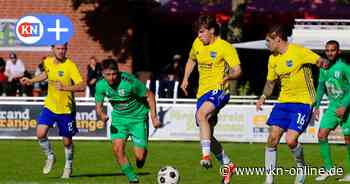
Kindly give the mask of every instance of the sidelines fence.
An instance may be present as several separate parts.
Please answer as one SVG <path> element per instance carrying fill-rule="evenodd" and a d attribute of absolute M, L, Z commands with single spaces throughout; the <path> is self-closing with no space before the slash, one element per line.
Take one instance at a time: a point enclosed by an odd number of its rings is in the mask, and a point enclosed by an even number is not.
<path fill-rule="evenodd" d="M 234 142 L 265 142 L 268 134 L 268 128 L 265 124 L 273 105 L 276 101 L 272 100 L 268 101 L 262 111 L 257 112 L 255 108 L 256 97 L 250 96 L 232 96 L 229 104 L 222 109 L 219 115 L 219 122 L 215 130 L 215 136 L 220 140 Z M 194 115 L 195 113 L 195 99 L 161 99 L 157 99 L 158 104 L 157 109 L 159 118 L 164 127 L 160 129 L 153 129 L 151 122 L 150 124 L 150 140 L 198 140 L 198 128 L 196 127 Z M 0 139 L 35 139 L 35 129 L 37 124 L 36 119 L 39 114 L 42 107 L 44 98 L 40 97 L 0 97 Z M 76 98 L 77 104 L 77 112 L 76 116 L 77 122 L 77 126 L 80 131 L 74 139 L 87 140 L 108 140 L 109 134 L 108 130 L 110 122 L 105 123 L 99 120 L 96 113 L 94 99 L 84 97 L 82 98 Z M 319 122 L 312 120 L 309 125 L 306 131 L 301 137 L 301 142 L 313 143 L 317 143 L 317 135 Z M 343 143 L 343 138 L 339 129 L 336 129 L 329 137 L 330 142 Z M 59 139 L 56 129 L 51 129 L 49 135 L 54 139 Z M 106 102 L 105 109 L 110 113 L 112 109 Z M 321 117 L 326 107 L 321 106 Z M 326 99 L 322 104 L 327 104 Z M 280 140 L 284 143 L 284 137 Z"/>

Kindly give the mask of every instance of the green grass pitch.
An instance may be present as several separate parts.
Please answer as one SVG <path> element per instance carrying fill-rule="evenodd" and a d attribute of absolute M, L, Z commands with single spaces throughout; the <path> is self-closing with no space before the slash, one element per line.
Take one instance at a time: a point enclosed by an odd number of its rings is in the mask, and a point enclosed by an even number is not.
<path fill-rule="evenodd" d="M 22 183 L 31 184 L 47 183 L 60 184 L 122 184 L 127 183 L 126 177 L 122 175 L 119 167 L 116 163 L 111 150 L 111 143 L 108 141 L 75 141 L 75 155 L 73 175 L 71 179 L 65 180 L 59 179 L 64 165 L 64 155 L 63 146 L 60 141 L 51 141 L 56 155 L 57 161 L 53 171 L 48 175 L 44 175 L 40 172 L 44 162 L 44 156 L 40 149 L 37 141 L 9 140 L 0 140 L 0 184 L 18 184 Z M 149 153 L 147 161 L 143 169 L 136 169 L 140 176 L 140 183 L 145 184 L 155 184 L 158 170 L 161 166 L 170 165 L 175 167 L 179 170 L 181 178 L 180 184 L 219 184 L 221 179 L 219 172 L 219 164 L 215 160 L 213 169 L 207 170 L 199 166 L 200 152 L 199 142 L 160 142 L 154 141 L 149 143 Z M 264 144 L 223 143 L 225 150 L 236 163 L 241 167 L 264 167 Z M 304 147 L 307 164 L 317 167 L 322 165 L 319 152 L 319 146 L 314 144 L 305 144 Z M 349 171 L 347 161 L 348 160 L 345 147 L 341 145 L 331 145 L 333 159 L 336 165 L 345 167 L 345 171 Z M 281 144 L 278 149 L 278 165 L 287 168 L 294 167 L 294 162 L 292 156 L 285 144 Z M 252 175 L 254 176 L 234 176 L 231 184 L 260 184 L 265 180 L 263 176 Z M 289 184 L 294 182 L 294 176 L 277 176 L 276 184 Z M 327 180 L 326 184 L 339 183 L 336 176 Z M 316 183 L 314 180 L 315 176 L 308 176 L 306 182 L 308 184 Z M 128 144 L 128 155 L 133 156 L 131 152 L 131 144 Z M 133 157 L 129 157 L 133 165 L 135 166 Z"/>

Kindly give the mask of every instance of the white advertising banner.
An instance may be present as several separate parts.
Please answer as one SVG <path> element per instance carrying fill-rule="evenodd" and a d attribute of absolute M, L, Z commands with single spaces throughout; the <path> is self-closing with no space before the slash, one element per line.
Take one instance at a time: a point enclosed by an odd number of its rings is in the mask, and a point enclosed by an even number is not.
<path fill-rule="evenodd" d="M 227 105 L 220 111 L 218 119 L 218 124 L 216 125 L 214 134 L 217 139 L 222 141 L 241 142 L 266 142 L 268 134 L 268 127 L 266 123 L 273 106 L 264 106 L 263 111 L 256 111 L 255 105 Z M 158 115 L 163 126 L 162 128 L 155 130 L 150 123 L 150 140 L 199 140 L 199 129 L 196 125 L 195 120 L 195 104 L 158 104 Z M 311 120 L 307 129 L 302 135 L 300 139 L 301 142 L 312 143 L 318 143 L 317 134 L 319 125 L 318 121 Z M 338 129 L 331 134 L 330 140 L 333 142 L 342 142 L 343 136 L 342 138 L 341 133 Z M 323 113 L 324 108 L 321 108 L 321 118 Z M 283 135 L 281 142 L 285 142 L 285 139 Z"/>
<path fill-rule="evenodd" d="M 214 134 L 217 139 L 221 141 L 238 142 L 266 142 L 268 134 L 268 127 L 266 123 L 273 106 L 269 105 L 264 106 L 262 111 L 256 111 L 255 104 L 243 105 L 236 105 L 228 104 L 220 112 L 218 118 L 218 122 L 215 128 Z M 150 121 L 149 132 L 149 136 L 150 140 L 185 140 L 183 141 L 199 140 L 199 129 L 196 125 L 195 116 L 196 104 L 185 104 L 157 103 L 158 116 L 164 127 L 158 129 L 154 129 Z M 3 115 L 5 117 L 0 118 L 0 139 L 35 139 L 36 118 L 39 114 L 43 102 L 32 102 L 0 101 L 0 116 Z M 77 104 L 77 125 L 80 132 L 75 138 L 79 139 L 100 140 L 104 140 L 109 139 L 109 130 L 110 122 L 106 124 L 97 119 L 95 111 L 94 103 L 86 102 Z M 317 134 L 319 125 L 318 121 L 311 120 L 308 127 L 300 138 L 300 142 L 311 143 L 318 143 Z M 342 143 L 344 142 L 340 127 L 331 132 L 329 136 L 329 141 L 335 143 Z M 326 107 L 321 107 L 321 119 Z M 107 108 L 108 115 L 112 110 L 110 104 Z M 285 142 L 285 138 L 281 137 L 281 142 Z M 57 131 L 51 133 L 56 136 Z"/>

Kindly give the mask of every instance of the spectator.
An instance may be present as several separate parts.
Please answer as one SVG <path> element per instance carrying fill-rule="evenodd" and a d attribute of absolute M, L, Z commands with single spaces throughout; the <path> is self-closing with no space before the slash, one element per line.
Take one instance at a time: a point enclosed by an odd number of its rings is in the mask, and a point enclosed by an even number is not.
<path fill-rule="evenodd" d="M 182 55 L 176 54 L 173 57 L 173 62 L 169 65 L 168 66 L 166 70 L 167 74 L 167 79 L 171 81 L 180 81 L 183 74 L 183 68 L 180 66 L 181 56 Z"/>
<path fill-rule="evenodd" d="M 88 72 L 87 77 L 87 84 L 89 88 L 90 96 L 90 97 L 94 97 L 95 95 L 95 86 L 97 81 L 101 78 L 102 74 L 102 72 L 100 63 L 98 63 L 96 58 L 93 56 L 91 57 L 90 58 L 89 63 L 87 67 Z"/>
<path fill-rule="evenodd" d="M 33 86 L 33 96 L 37 97 L 38 96 L 46 96 L 48 87 L 48 81 L 46 80 L 43 81 L 34 83 Z M 34 75 L 37 76 L 38 76 L 45 72 L 45 71 L 44 67 L 43 62 L 46 58 L 47 57 L 43 57 L 41 61 L 36 70 Z"/>
<path fill-rule="evenodd" d="M 8 79 L 7 94 L 9 96 L 22 95 L 23 93 L 23 88 L 19 80 L 20 78 L 24 76 L 25 71 L 25 67 L 23 63 L 20 59 L 18 59 L 16 54 L 13 52 L 12 51 L 9 55 L 9 60 L 7 60 L 5 68 L 5 75 L 6 75 Z"/>
<path fill-rule="evenodd" d="M 5 66 L 6 64 L 4 59 L 0 57 L 0 95 L 4 95 L 3 96 L 5 95 L 5 91 L 7 82 L 7 78 L 5 74 Z"/>
<path fill-rule="evenodd" d="M 166 72 L 161 77 L 159 93 L 159 96 L 163 98 L 172 98 L 174 94 L 174 89 L 175 83 L 176 81 L 180 81 L 183 74 L 183 71 L 180 65 L 181 57 L 181 55 L 177 54 L 176 53 L 173 57 L 173 62 L 166 66 L 164 70 Z"/>

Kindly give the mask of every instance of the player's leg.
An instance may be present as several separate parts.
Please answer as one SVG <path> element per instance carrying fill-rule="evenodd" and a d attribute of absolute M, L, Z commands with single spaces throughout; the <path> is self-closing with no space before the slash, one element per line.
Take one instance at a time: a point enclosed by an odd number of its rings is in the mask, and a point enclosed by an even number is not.
<path fill-rule="evenodd" d="M 65 165 L 63 171 L 62 178 L 70 178 L 73 168 L 73 164 L 74 152 L 73 147 L 74 149 L 72 138 L 78 131 L 76 124 L 75 117 L 75 113 L 71 113 L 73 114 L 69 114 L 57 115 L 57 124 L 59 131 L 59 135 L 63 137 L 63 142 L 65 153 Z"/>
<path fill-rule="evenodd" d="M 63 141 L 65 153 L 65 164 L 64 169 L 62 174 L 62 178 L 70 178 L 70 177 L 72 173 L 73 165 L 74 149 L 73 151 L 74 146 L 73 144 L 72 137 L 63 137 Z"/>
<path fill-rule="evenodd" d="M 265 163 L 266 173 L 265 184 L 272 184 L 273 182 L 273 171 L 275 170 L 277 161 L 277 147 L 279 143 L 280 139 L 284 132 L 284 129 L 280 127 L 275 125 L 271 125 L 269 128 L 269 132 L 268 136 L 267 143 L 265 150 Z"/>
<path fill-rule="evenodd" d="M 207 168 L 211 167 L 210 153 L 211 151 L 211 145 L 218 146 L 218 152 L 222 150 L 222 146 L 217 144 L 219 143 L 214 138 L 214 144 L 210 143 L 213 136 L 211 124 L 210 125 L 209 120 L 212 116 L 216 122 L 217 120 L 217 114 L 221 108 L 222 108 L 228 103 L 230 96 L 221 90 L 216 90 L 214 91 L 210 91 L 204 95 L 198 100 L 197 104 L 197 108 L 196 119 L 199 125 L 200 129 L 200 135 L 202 151 L 202 159 L 200 163 L 203 167 Z"/>
<path fill-rule="evenodd" d="M 304 104 L 292 104 L 288 105 L 289 116 L 291 120 L 286 135 L 286 142 L 292 153 L 296 162 L 296 166 L 300 169 L 304 169 L 305 165 L 304 154 L 302 145 L 298 142 L 298 139 L 301 134 L 301 133 L 305 131 L 311 119 L 313 110 L 311 106 L 312 105 Z M 295 184 L 303 184 L 305 181 L 305 174 L 302 172 L 298 172 L 295 179 Z"/>
<path fill-rule="evenodd" d="M 144 165 L 147 157 L 148 151 L 147 149 L 143 148 L 142 148 L 135 146 L 134 148 L 134 152 L 136 159 L 135 157 L 136 161 L 136 164 L 137 168 L 143 168 Z"/>
<path fill-rule="evenodd" d="M 266 174 L 266 178 L 264 183 L 269 184 L 273 183 L 273 171 L 275 170 L 277 161 L 277 146 L 279 143 L 280 139 L 284 132 L 287 128 L 289 124 L 289 121 L 287 114 L 284 109 L 285 104 L 276 104 L 273 108 L 266 125 L 270 125 L 266 148 L 265 149 L 265 162 Z"/>
<path fill-rule="evenodd" d="M 327 169 L 325 170 L 330 170 L 333 166 L 331 155 L 330 147 L 328 141 L 328 136 L 331 130 L 332 129 L 324 128 L 320 128 L 318 134 L 318 141 L 320 146 L 320 150 L 322 161 L 323 159 L 324 167 Z M 315 178 L 316 181 L 321 181 L 326 180 L 329 176 L 330 175 L 326 172 L 327 173 L 323 173 Z"/>
<path fill-rule="evenodd" d="M 43 151 L 47 157 L 45 164 L 42 170 L 43 174 L 48 174 L 52 169 L 54 165 L 55 161 L 55 156 L 50 143 L 48 139 L 47 132 L 48 134 L 49 127 L 53 126 L 55 119 L 54 121 L 53 113 L 49 110 L 45 108 L 43 108 L 37 120 L 38 124 L 36 130 L 36 135 L 40 146 Z"/>
<path fill-rule="evenodd" d="M 224 150 L 222 146 L 219 141 L 215 138 L 214 133 L 216 123 L 217 125 L 217 121 L 218 119 L 217 114 L 214 114 L 209 120 L 211 132 L 211 151 L 215 156 L 218 161 L 219 161 L 222 166 L 225 165 L 229 164 L 231 161 L 229 157 L 224 152 Z"/>
<path fill-rule="evenodd" d="M 297 131 L 289 129 L 286 134 L 286 142 L 291 151 L 294 158 L 296 162 L 296 166 L 299 168 L 303 169 L 305 166 L 304 154 L 302 145 L 299 142 L 298 144 L 298 139 L 301 133 Z M 305 181 L 305 175 L 302 173 L 297 173 L 295 180 L 295 184 L 303 184 Z"/>
<path fill-rule="evenodd" d="M 130 128 L 129 132 L 131 136 L 134 146 L 134 152 L 136 159 L 136 165 L 138 168 L 142 168 L 143 167 L 146 160 L 147 155 L 148 139 L 148 127 L 149 121 L 148 123 L 148 118 L 145 118 L 144 121 L 141 121 L 137 123 L 133 123 L 131 127 Z"/>
<path fill-rule="evenodd" d="M 127 139 L 120 139 L 118 138 L 113 140 L 113 152 L 120 166 L 123 173 L 127 176 L 129 183 L 139 183 L 138 177 L 134 171 L 133 168 L 129 162 L 127 156 L 125 152 L 126 140 Z"/>
<path fill-rule="evenodd" d="M 333 163 L 331 158 L 331 154 L 330 147 L 328 141 L 328 136 L 331 130 L 333 130 L 338 125 L 338 121 L 335 112 L 332 108 L 328 108 L 328 109 L 323 116 L 320 125 L 318 134 L 318 138 L 320 146 L 320 152 L 322 160 L 323 160 L 324 166 L 327 169 L 325 170 L 329 170 L 333 167 Z M 323 181 L 327 179 L 327 178 L 331 175 L 327 172 L 321 174 L 314 179 L 317 181 Z"/>
<path fill-rule="evenodd" d="M 303 148 L 301 144 L 298 141 L 298 139 L 301 133 L 294 130 L 289 129 L 286 134 L 286 142 L 292 153 L 294 157 L 298 167 L 303 167 L 305 164 L 304 156 L 303 152 Z"/>
<path fill-rule="evenodd" d="M 139 182 L 138 177 L 134 171 L 133 168 L 130 163 L 125 152 L 126 141 L 129 135 L 129 131 L 128 122 L 125 122 L 125 120 L 118 119 L 112 116 L 112 123 L 110 127 L 110 134 L 113 145 L 112 149 L 115 157 L 117 161 L 121 168 L 121 171 L 127 176 L 129 183 L 137 183 Z"/>
<path fill-rule="evenodd" d="M 214 114 L 209 120 L 210 125 L 211 129 L 211 152 L 215 155 L 216 159 L 220 162 L 222 169 L 223 172 L 226 172 L 221 174 L 223 174 L 222 184 L 227 184 L 230 182 L 232 174 L 236 171 L 235 170 L 236 166 L 235 165 L 224 151 L 223 147 L 222 146 L 219 141 L 215 138 L 214 134 L 214 130 L 218 120 L 218 118 L 217 114 Z"/>
<path fill-rule="evenodd" d="M 215 105 L 208 101 L 205 101 L 198 110 L 196 114 L 196 118 L 198 122 L 200 129 L 200 138 L 202 150 L 202 159 L 200 163 L 203 167 L 208 168 L 212 167 L 211 160 L 210 161 L 211 145 L 211 131 L 209 121 L 208 121 L 211 115 L 215 110 Z"/>

